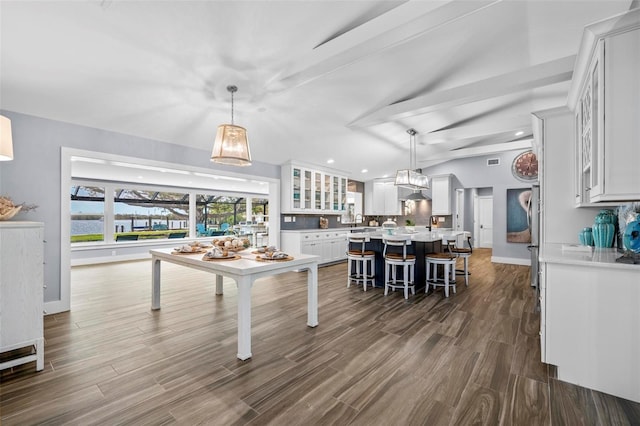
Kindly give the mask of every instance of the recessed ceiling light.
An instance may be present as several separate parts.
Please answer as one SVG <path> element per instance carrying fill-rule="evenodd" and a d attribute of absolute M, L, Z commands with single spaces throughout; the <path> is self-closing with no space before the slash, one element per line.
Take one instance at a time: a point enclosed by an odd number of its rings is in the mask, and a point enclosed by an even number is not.
<path fill-rule="evenodd" d="M 369 171 L 367 169 L 363 169 L 362 168 L 361 173 L 366 173 Z"/>
<path fill-rule="evenodd" d="M 143 179 L 143 176 L 137 176 L 138 179 Z"/>
<path fill-rule="evenodd" d="M 381 177 L 386 178 L 390 176 L 387 174 L 385 174 Z"/>
<path fill-rule="evenodd" d="M 515 133 L 515 136 L 520 136 L 524 134 L 524 132 L 522 131 L 517 131 L 519 132 Z"/>
<path fill-rule="evenodd" d="M 328 158 L 327 163 L 330 164 L 334 163 L 334 159 L 329 159 Z"/>

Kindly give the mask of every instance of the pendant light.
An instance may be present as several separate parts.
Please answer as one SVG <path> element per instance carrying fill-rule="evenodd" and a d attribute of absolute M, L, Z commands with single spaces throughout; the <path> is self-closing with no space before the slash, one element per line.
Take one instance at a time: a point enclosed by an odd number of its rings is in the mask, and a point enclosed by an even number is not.
<path fill-rule="evenodd" d="M 408 169 L 401 169 L 396 172 L 395 185 L 410 189 L 414 191 L 414 193 L 410 195 L 408 199 L 418 200 L 423 199 L 427 199 L 419 192 L 425 189 L 429 189 L 428 177 L 417 171 L 415 161 L 415 136 L 417 133 L 416 129 L 411 128 L 406 131 L 410 136 L 410 163 Z"/>
<path fill-rule="evenodd" d="M 13 148 L 12 139 L 11 122 L 9 118 L 0 115 L 0 161 L 8 161 L 13 160 Z"/>
<path fill-rule="evenodd" d="M 247 166 L 251 165 L 251 158 L 246 129 L 242 127 L 234 125 L 234 93 L 239 89 L 234 85 L 229 85 L 226 90 L 231 93 L 231 124 L 222 124 L 218 126 L 212 154 L 211 161 L 222 164 L 240 166 Z"/>

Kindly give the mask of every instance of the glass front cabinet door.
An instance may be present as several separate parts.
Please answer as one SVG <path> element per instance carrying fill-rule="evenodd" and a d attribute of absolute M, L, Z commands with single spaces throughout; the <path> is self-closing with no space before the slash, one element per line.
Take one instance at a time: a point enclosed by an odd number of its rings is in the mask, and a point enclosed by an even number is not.
<path fill-rule="evenodd" d="M 317 213 L 323 214 L 330 213 L 342 213 L 346 208 L 347 177 L 290 163 L 289 163 L 282 166 L 281 171 L 281 179 L 282 213 L 303 212 L 312 214 Z"/>

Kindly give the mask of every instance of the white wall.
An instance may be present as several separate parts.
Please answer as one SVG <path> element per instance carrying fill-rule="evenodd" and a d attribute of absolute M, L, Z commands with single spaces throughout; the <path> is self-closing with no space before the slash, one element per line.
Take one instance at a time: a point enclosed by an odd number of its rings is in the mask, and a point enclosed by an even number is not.
<path fill-rule="evenodd" d="M 508 262 L 520 264 L 529 264 L 530 258 L 530 253 L 527 248 L 527 244 L 519 243 L 507 243 L 506 238 L 506 195 L 507 189 L 532 187 L 530 183 L 524 183 L 514 178 L 511 172 L 511 166 L 514 159 L 517 155 L 525 150 L 521 149 L 498 154 L 454 160 L 431 167 L 422 169 L 424 174 L 433 175 L 451 173 L 457 178 L 453 180 L 452 190 L 459 188 L 469 189 L 474 188 L 481 188 L 485 191 L 489 191 L 493 196 L 493 258 L 512 259 Z M 500 164 L 496 166 L 487 166 L 488 158 L 500 158 Z M 468 215 L 465 211 L 465 216 L 473 219 L 473 204 L 471 200 L 468 207 L 472 210 Z M 473 224 L 465 221 L 465 230 L 473 232 Z"/>
<path fill-rule="evenodd" d="M 53 302 L 61 300 L 61 221 L 67 221 L 68 217 L 61 217 L 61 200 L 69 194 L 61 194 L 61 148 L 63 147 L 115 154 L 223 171 L 238 172 L 236 167 L 218 165 L 210 162 L 210 151 L 206 151 L 133 136 L 65 123 L 7 111 L 0 112 L 11 120 L 14 145 L 14 161 L 0 163 L 0 190 L 3 195 L 9 196 L 17 203 L 37 204 L 39 207 L 34 211 L 17 215 L 15 219 L 45 222 L 45 302 Z M 253 165 L 241 170 L 248 174 L 276 179 L 280 179 L 280 167 L 254 161 Z M 279 206 L 274 210 L 279 214 Z"/>

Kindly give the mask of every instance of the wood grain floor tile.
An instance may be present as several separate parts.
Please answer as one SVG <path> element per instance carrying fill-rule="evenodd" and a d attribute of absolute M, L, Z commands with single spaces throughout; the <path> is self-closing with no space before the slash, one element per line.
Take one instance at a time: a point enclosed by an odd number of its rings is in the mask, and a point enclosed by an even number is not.
<path fill-rule="evenodd" d="M 554 402 L 551 406 L 551 420 L 553 425 L 599 425 L 598 415 L 596 409 L 595 403 L 592 397 L 592 391 L 588 389 L 554 379 L 550 379 L 550 397 Z"/>
<path fill-rule="evenodd" d="M 549 390 L 547 384 L 521 376 L 515 375 L 510 375 L 508 389 L 505 394 L 501 420 L 501 424 L 506 425 L 531 425 L 546 426 L 551 425 L 549 401 Z"/>
<path fill-rule="evenodd" d="M 524 335 L 519 335 L 515 347 L 515 352 L 511 370 L 512 373 L 543 382 L 548 382 L 548 370 L 546 365 L 540 362 L 541 357 L 540 352 L 539 338 L 537 335 L 535 338 Z"/>
<path fill-rule="evenodd" d="M 640 425 L 640 404 L 624 399 L 614 397 L 610 395 L 595 391 L 592 391 L 592 396 L 595 403 L 597 413 L 600 424 L 608 424 L 624 426 Z"/>
<path fill-rule="evenodd" d="M 3 425 L 45 424 L 98 425 L 112 424 L 339 425 L 435 425 L 474 424 L 509 425 L 639 425 L 640 404 L 559 382 L 547 376 L 555 369 L 540 363 L 538 332 L 539 323 L 526 267 L 491 263 L 491 249 L 476 249 L 470 260 L 470 286 L 458 286 L 458 293 L 445 299 L 442 291 L 416 294 L 406 301 L 399 292 L 385 297 L 382 289 L 346 288 L 346 263 L 319 268 L 319 325 L 313 329 L 306 326 L 306 274 L 292 273 L 261 279 L 252 287 L 252 359 L 244 361 L 237 360 L 237 287 L 233 281 L 224 279 L 224 295 L 216 295 L 213 275 L 163 263 L 162 310 L 151 311 L 151 269 L 147 260 L 72 268 L 72 311 L 45 316 L 45 371 L 35 372 L 33 363 L 0 371 L 0 420 Z"/>
<path fill-rule="evenodd" d="M 455 411 L 451 424 L 458 425 L 496 425 L 500 423 L 501 403 L 502 399 L 499 393 L 494 390 L 472 384 L 465 389 L 462 399 Z"/>
<path fill-rule="evenodd" d="M 513 346 L 500 342 L 490 341 L 481 353 L 473 374 L 472 381 L 479 386 L 495 390 L 503 396 L 506 391 L 508 386 L 513 355 L 514 350 Z"/>

